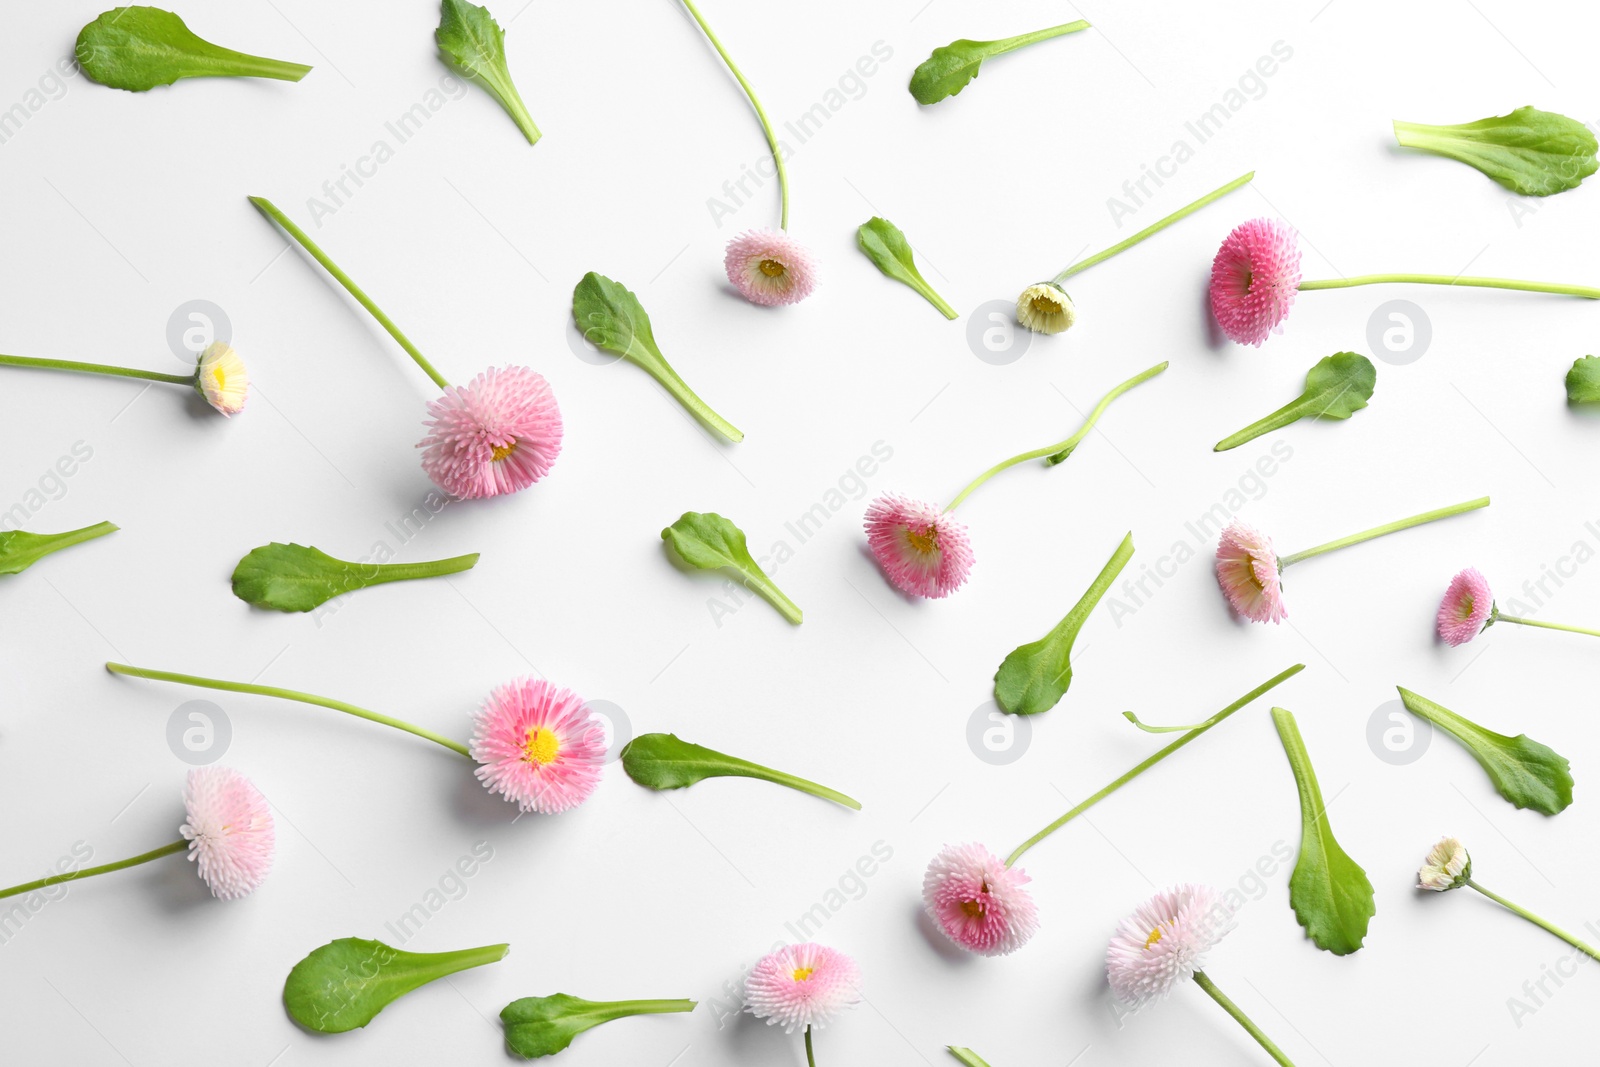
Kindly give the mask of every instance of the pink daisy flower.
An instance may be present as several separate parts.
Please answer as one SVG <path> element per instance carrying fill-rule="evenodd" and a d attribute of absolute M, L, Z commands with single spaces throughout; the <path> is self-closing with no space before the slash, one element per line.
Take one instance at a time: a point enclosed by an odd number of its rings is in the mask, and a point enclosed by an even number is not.
<path fill-rule="evenodd" d="M 1262 218 L 1243 223 L 1227 236 L 1213 260 L 1209 295 L 1213 312 L 1224 333 L 1236 343 L 1260 346 L 1292 309 L 1301 279 L 1300 253 L 1294 231 L 1279 220 Z"/>
<path fill-rule="evenodd" d="M 1493 610 L 1493 597 L 1487 580 L 1476 568 L 1468 567 L 1457 574 L 1451 581 L 1438 610 L 1437 619 L 1437 631 L 1441 639 L 1451 646 L 1466 644 L 1482 631 Z"/>
<path fill-rule="evenodd" d="M 1136 1008 L 1165 997 L 1178 982 L 1188 980 L 1204 967 L 1206 953 L 1233 928 L 1233 916 L 1216 889 L 1187 883 L 1159 893 L 1140 906 L 1133 915 L 1121 921 L 1108 946 L 1106 961 L 1109 984 L 1119 1000 Z"/>
<path fill-rule="evenodd" d="M 187 819 L 179 831 L 189 843 L 188 858 L 197 864 L 198 873 L 216 898 L 230 900 L 245 897 L 264 881 L 272 866 L 275 849 L 274 822 L 266 799 L 246 777 L 231 769 L 213 766 L 189 770 L 184 796 Z"/>
<path fill-rule="evenodd" d="M 1038 929 L 1037 906 L 1024 886 L 1032 880 L 1019 868 L 1009 868 L 984 846 L 977 844 L 946 846 L 929 864 L 922 886 L 925 911 L 952 941 L 968 951 L 988 956 L 1007 955 L 1023 946 Z"/>
<path fill-rule="evenodd" d="M 556 815 L 586 801 L 599 783 L 607 748 L 604 726 L 577 694 L 541 679 L 523 677 L 493 690 L 476 716 L 474 734 L 468 749 L 480 765 L 475 773 L 491 793 L 500 793 L 523 810 Z"/>
<path fill-rule="evenodd" d="M 904 593 L 930 598 L 943 598 L 961 587 L 969 575 L 973 562 L 967 528 L 938 507 L 893 493 L 885 493 L 874 499 L 865 516 L 865 527 L 870 548 L 891 583 Z"/>
<path fill-rule="evenodd" d="M 1216 573 L 1221 588 L 1233 609 L 1242 616 L 1252 621 L 1279 623 L 1288 616 L 1282 597 L 1279 563 L 1270 538 L 1235 519 L 1222 533 L 1216 553 Z"/>
<path fill-rule="evenodd" d="M 809 295 L 816 288 L 817 276 L 815 260 L 809 251 L 783 231 L 751 230 L 737 236 L 728 243 L 725 255 L 725 270 L 730 281 L 747 300 L 758 305 L 775 306 L 797 303 Z"/>
<path fill-rule="evenodd" d="M 491 497 L 524 489 L 546 475 L 560 453 L 563 431 L 562 417 L 550 386 L 543 376 L 525 367 L 509 366 L 485 370 L 468 386 L 447 386 L 442 396 L 428 403 L 427 435 L 417 447 L 425 449 L 422 466 L 432 480 L 445 491 L 463 499 Z"/>
<path fill-rule="evenodd" d="M 769 1025 L 780 1025 L 790 1035 L 798 1029 L 822 1028 L 843 1009 L 851 1008 L 860 1002 L 861 975 L 857 963 L 850 957 L 833 949 L 812 942 L 781 948 L 760 960 L 750 971 L 745 984 L 746 1010 Z"/>

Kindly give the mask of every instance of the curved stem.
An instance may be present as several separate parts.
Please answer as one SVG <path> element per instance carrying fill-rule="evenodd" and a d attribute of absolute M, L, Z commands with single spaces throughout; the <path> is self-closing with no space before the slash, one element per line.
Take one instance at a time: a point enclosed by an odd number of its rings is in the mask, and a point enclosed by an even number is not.
<path fill-rule="evenodd" d="M 699 11 L 693 0 L 682 0 L 685 6 L 719 54 L 748 97 L 761 124 L 775 163 L 781 191 L 781 214 L 780 229 L 788 230 L 790 194 L 787 173 L 783 155 L 769 119 L 755 92 L 730 55 Z"/>
<path fill-rule="evenodd" d="M 1600 960 L 1600 951 L 1580 940 L 1571 934 L 1482 886 L 1472 879 L 1468 879 L 1465 884 L 1516 914 L 1560 938 L 1592 958 Z"/>
<path fill-rule="evenodd" d="M 1137 244 L 1165 228 L 1250 182 L 1255 175 L 1252 171 L 1230 182 L 1105 250 L 1070 266 L 1055 276 L 1054 281 L 1058 285 L 1073 275 L 1099 263 Z"/>
<path fill-rule="evenodd" d="M 363 582 L 367 585 L 448 575 L 472 569 L 479 560 L 479 552 L 444 559 L 413 563 L 377 564 L 361 564 Z"/>
<path fill-rule="evenodd" d="M 816 1063 L 814 1055 L 812 1037 L 812 1027 L 808 1025 L 805 1031 L 804 1041 L 807 1058 L 808 1067 L 816 1067 Z"/>
<path fill-rule="evenodd" d="M 1591 629 L 1568 625 L 1506 615 L 1495 611 L 1490 622 L 1504 622 L 1600 637 L 1600 630 Z"/>
<path fill-rule="evenodd" d="M 1274 1060 L 1283 1067 L 1293 1067 L 1293 1063 L 1242 1010 L 1215 985 L 1203 971 L 1196 971 L 1193 976 L 1197 984 L 1249 1033 Z"/>
<path fill-rule="evenodd" d="M 1404 283 L 1491 288 L 1570 295 L 1590 299 L 1600 299 L 1600 288 L 1554 283 L 1535 282 L 1496 278 L 1422 274 L 1375 274 L 1346 278 L 1309 281 L 1302 281 L 1298 287 L 1301 291 L 1344 288 L 1373 284 Z"/>
<path fill-rule="evenodd" d="M 991 42 L 995 54 L 1013 51 L 1019 48 L 1063 35 L 1088 29 L 1091 24 L 1086 20 L 1080 19 L 1072 22 Z"/>
<path fill-rule="evenodd" d="M 249 196 L 250 202 L 281 227 L 332 275 L 378 322 L 432 380 L 443 390 L 451 385 L 432 365 L 398 327 L 353 280 L 332 261 L 312 239 L 269 200 L 263 197 Z"/>
<path fill-rule="evenodd" d="M 98 374 L 118 377 L 133 378 L 191 386 L 197 381 L 196 374 L 182 375 L 93 363 L 0 354 L 0 365 L 5 365 Z"/>
<path fill-rule="evenodd" d="M 1306 550 L 1280 557 L 1279 562 L 1280 570 L 1292 564 L 1321 554 L 1412 527 L 1489 506 L 1490 502 L 1488 495 L 1459 504 L 1437 509 L 1322 544 Z"/>
<path fill-rule="evenodd" d="M 1304 669 L 1304 664 L 1296 664 L 1265 682 L 1138 764 L 1130 770 L 1076 806 L 1019 846 L 1006 860 L 1007 867 L 1014 866 L 1024 853 L 1074 818 L 1148 769 L 1174 753 L 1281 683 Z"/>
<path fill-rule="evenodd" d="M 960 491 L 951 503 L 945 508 L 946 512 L 952 511 L 985 482 L 1002 471 L 1023 462 L 1048 457 L 1048 463 L 1053 465 L 1066 459 L 1088 434 L 1112 401 L 1130 389 L 1163 372 L 1170 365 L 1165 360 L 1116 386 L 1101 399 L 1077 432 L 1063 441 L 1014 456 L 995 465 L 976 478 Z"/>
<path fill-rule="evenodd" d="M 109 661 L 106 666 L 112 673 L 224 691 L 267 696 L 324 707 L 404 731 L 436 743 L 469 758 L 471 754 L 467 746 L 422 727 L 388 716 L 333 699 L 277 687 L 213 679 L 177 673 L 141 668 Z"/>
<path fill-rule="evenodd" d="M 862 807 L 860 802 L 841 792 L 800 777 L 760 765 L 747 763 L 741 770 L 742 775 L 784 786 L 811 795 L 834 802 L 858 812 Z"/>
<path fill-rule="evenodd" d="M 10 897 L 67 882 L 124 869 L 183 851 L 188 847 L 189 841 L 181 839 L 162 847 L 127 859 L 81 870 L 59 874 L 0 890 L 0 898 Z"/>

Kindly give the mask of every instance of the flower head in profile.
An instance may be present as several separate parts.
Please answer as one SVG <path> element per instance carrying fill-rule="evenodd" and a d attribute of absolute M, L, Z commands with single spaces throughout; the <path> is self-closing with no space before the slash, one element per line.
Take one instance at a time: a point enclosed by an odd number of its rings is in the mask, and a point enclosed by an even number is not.
<path fill-rule="evenodd" d="M 509 366 L 485 370 L 470 385 L 446 387 L 442 396 L 428 403 L 427 436 L 417 445 L 424 450 L 422 465 L 431 479 L 444 490 L 461 499 L 485 498 L 518 491 L 543 478 L 560 454 L 563 432 L 561 415 L 550 385 L 542 375 L 525 367 Z"/>
<path fill-rule="evenodd" d="M 725 249 L 725 269 L 729 280 L 748 301 L 763 306 L 776 306 L 797 303 L 811 294 L 817 283 L 817 271 L 813 255 L 784 231 L 750 230 L 733 238 Z"/>
<path fill-rule="evenodd" d="M 1039 333 L 1052 334 L 1063 332 L 1072 326 L 1076 319 L 1075 307 L 1069 295 L 1054 282 L 1045 282 L 1030 286 L 1018 297 L 1016 308 L 1017 321 L 1026 328 Z"/>
<path fill-rule="evenodd" d="M 1232 913 L 1216 890 L 1206 886 L 1185 884 L 1160 892 L 1140 906 L 1134 914 L 1121 921 L 1109 944 L 1106 958 L 1107 974 L 1112 989 L 1119 1000 L 1136 1008 L 1165 997 L 1178 982 L 1187 980 L 1204 967 L 1206 953 L 1233 928 Z"/>
<path fill-rule="evenodd" d="M 518 804 L 522 810 L 554 815 L 579 805 L 591 795 L 600 779 L 607 748 L 604 726 L 577 694 L 541 679 L 522 677 L 493 690 L 476 716 L 469 752 L 480 764 L 475 773 L 488 790 Z"/>
<path fill-rule="evenodd" d="M 1241 224 L 1226 237 L 1213 261 L 1210 285 L 1210 303 L 1217 322 L 1227 336 L 1237 343 L 1260 346 L 1289 313 L 1296 298 L 1301 277 L 1301 259 L 1295 231 L 1276 219 L 1260 218 Z"/>
<path fill-rule="evenodd" d="M 1484 629 L 1494 610 L 1493 597 L 1487 580 L 1476 568 L 1468 567 L 1455 575 L 1448 587 L 1437 613 L 1437 633 L 1450 646 L 1459 646 L 1470 641 Z"/>
<path fill-rule="evenodd" d="M 216 411 L 230 417 L 243 411 L 248 398 L 249 380 L 243 360 L 233 348 L 221 341 L 214 341 L 200 353 L 197 363 L 196 390 Z"/>
<path fill-rule="evenodd" d="M 962 587 L 974 563 L 967 528 L 937 507 L 893 493 L 885 493 L 875 499 L 867 511 L 864 523 L 870 549 L 894 587 L 909 594 L 930 598 L 942 598 Z"/>
<path fill-rule="evenodd" d="M 271 868 L 275 850 L 275 825 L 266 799 L 246 777 L 229 768 L 213 766 L 189 770 L 183 799 L 188 817 L 179 832 L 189 843 L 188 859 L 196 862 L 198 873 L 216 898 L 231 900 L 245 897 L 264 881 Z"/>
<path fill-rule="evenodd" d="M 1438 892 L 1449 891 L 1466 885 L 1471 876 L 1471 862 L 1469 853 L 1457 838 L 1445 837 L 1432 847 L 1418 873 L 1418 888 Z"/>
<path fill-rule="evenodd" d="M 1036 904 L 1026 886 L 1032 879 L 1020 868 L 1010 868 L 983 845 L 971 843 L 944 847 L 929 864 L 923 883 L 923 897 L 926 913 L 953 942 L 971 952 L 987 956 L 1008 955 L 1024 945 L 1037 931 L 1039 924 Z"/>
<path fill-rule="evenodd" d="M 1279 564 L 1270 538 L 1235 519 L 1222 533 L 1216 553 L 1215 567 L 1219 584 L 1233 609 L 1240 615 L 1252 621 L 1279 623 L 1288 616 L 1283 602 Z"/>
<path fill-rule="evenodd" d="M 760 960 L 750 971 L 745 984 L 745 1010 L 772 1025 L 782 1026 L 787 1034 L 802 1029 L 823 1027 L 838 1013 L 859 1003 L 861 979 L 859 967 L 852 958 L 834 949 L 812 943 L 783 947 Z"/>

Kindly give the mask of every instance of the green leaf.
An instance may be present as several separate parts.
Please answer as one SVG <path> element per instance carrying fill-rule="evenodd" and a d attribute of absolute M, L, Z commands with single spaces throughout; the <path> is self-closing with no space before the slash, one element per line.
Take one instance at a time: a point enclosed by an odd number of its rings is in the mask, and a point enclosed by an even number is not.
<path fill-rule="evenodd" d="M 410 564 L 385 564 L 349 562 L 336 559 L 313 547 L 275 542 L 252 550 L 239 562 L 232 576 L 233 595 L 257 607 L 287 612 L 308 612 L 330 599 L 371 585 L 457 573 L 473 568 L 480 556 L 476 553 L 441 560 Z"/>
<path fill-rule="evenodd" d="M 1365 408 L 1374 391 L 1376 374 L 1374 364 L 1364 356 L 1353 352 L 1339 352 L 1321 360 L 1308 371 L 1304 391 L 1300 397 L 1269 415 L 1219 442 L 1213 450 L 1220 452 L 1234 448 L 1267 433 L 1308 417 L 1347 419 L 1357 411 Z"/>
<path fill-rule="evenodd" d="M 1600 360 L 1591 355 L 1587 355 L 1574 362 L 1566 375 L 1565 383 L 1569 404 L 1587 404 L 1600 403 Z"/>
<path fill-rule="evenodd" d="M 301 1025 L 316 1032 L 339 1033 L 365 1026 L 393 1001 L 441 977 L 503 959 L 509 950 L 507 943 L 441 953 L 418 954 L 396 949 L 378 941 L 343 937 L 314 950 L 291 969 L 284 986 L 284 1002 L 290 1016 Z"/>
<path fill-rule="evenodd" d="M 662 355 L 654 339 L 649 317 L 633 293 L 617 282 L 590 271 L 578 282 L 573 295 L 573 314 L 578 330 L 589 343 L 627 359 L 645 369 L 687 409 L 706 425 L 732 442 L 743 441 L 744 434 L 722 418 L 693 392 Z"/>
<path fill-rule="evenodd" d="M 1035 714 L 1051 710 L 1069 688 L 1072 676 L 1070 653 L 1081 626 L 1134 553 L 1131 531 L 1124 539 L 1086 592 L 1066 616 L 1041 640 L 1019 647 L 1006 656 L 995 676 L 995 698 L 1002 709 L 1013 714 Z"/>
<path fill-rule="evenodd" d="M 486 8 L 459 0 L 441 0 L 441 23 L 434 34 L 442 59 L 463 76 L 480 84 L 496 98 L 524 134 L 530 145 L 536 143 L 541 135 L 523 103 L 510 75 L 504 49 L 504 32 Z"/>
<path fill-rule="evenodd" d="M 135 6 L 110 9 L 82 28 L 74 48 L 79 66 L 92 80 L 117 89 L 143 91 L 190 77 L 259 77 L 298 82 L 312 67 L 240 53 L 212 44 L 193 34 L 177 14 L 153 7 Z"/>
<path fill-rule="evenodd" d="M 1297 784 L 1302 818 L 1302 836 L 1300 854 L 1290 880 L 1290 903 L 1297 919 L 1315 945 L 1338 956 L 1348 955 L 1362 947 L 1370 919 L 1375 915 L 1374 890 L 1363 869 L 1341 849 L 1332 832 L 1318 782 L 1292 712 L 1275 706 L 1271 712 Z"/>
<path fill-rule="evenodd" d="M 1047 39 L 1089 28 L 1088 21 L 1079 20 L 1064 25 L 1000 40 L 990 41 L 957 40 L 948 45 L 935 49 L 929 58 L 916 68 L 910 82 L 910 92 L 921 105 L 930 105 L 961 92 L 970 81 L 977 77 L 983 60 Z"/>
<path fill-rule="evenodd" d="M 566 1049 L 577 1035 L 596 1026 L 621 1018 L 645 1014 L 692 1012 L 697 1004 L 692 1000 L 645 1000 L 606 1002 L 593 1002 L 562 994 L 548 996 L 523 998 L 506 1006 L 500 1014 L 504 1026 L 507 1047 L 514 1053 L 528 1059 L 553 1055 Z"/>
<path fill-rule="evenodd" d="M 0 575 L 20 573 L 45 556 L 65 548 L 117 531 L 119 527 L 109 522 L 102 522 L 85 528 L 57 534 L 36 534 L 18 530 L 0 532 Z"/>
<path fill-rule="evenodd" d="M 857 233 L 858 246 L 883 274 L 908 286 L 920 294 L 949 319 L 954 320 L 959 315 L 923 278 L 915 264 L 912 250 L 902 231 L 888 220 L 875 216 L 859 227 Z"/>
<path fill-rule="evenodd" d="M 1546 196 L 1575 188 L 1597 169 L 1597 138 L 1582 123 L 1562 115 L 1523 106 L 1507 115 L 1451 126 L 1393 122 L 1399 145 L 1449 157 L 1473 167 L 1505 187 L 1523 195 Z"/>
<path fill-rule="evenodd" d="M 676 522 L 661 531 L 661 536 L 687 564 L 703 570 L 731 569 L 740 576 L 746 586 L 755 590 L 773 605 L 792 624 L 802 623 L 802 611 L 766 575 L 749 553 L 744 533 L 730 521 L 715 513 L 685 512 Z"/>
<path fill-rule="evenodd" d="M 1548 747 L 1521 734 L 1511 737 L 1487 730 L 1438 704 L 1402 687 L 1397 687 L 1405 707 L 1414 714 L 1451 735 L 1468 750 L 1482 767 L 1501 796 L 1519 809 L 1532 809 L 1547 815 L 1558 814 L 1572 803 L 1574 780 L 1569 772 L 1569 761 Z"/>
<path fill-rule="evenodd" d="M 855 810 L 860 810 L 860 803 L 841 793 L 807 780 L 682 740 L 673 734 L 650 733 L 637 736 L 624 747 L 621 758 L 625 772 L 639 785 L 659 791 L 688 787 L 708 778 L 730 776 L 752 778 L 784 786 L 835 802 Z"/>

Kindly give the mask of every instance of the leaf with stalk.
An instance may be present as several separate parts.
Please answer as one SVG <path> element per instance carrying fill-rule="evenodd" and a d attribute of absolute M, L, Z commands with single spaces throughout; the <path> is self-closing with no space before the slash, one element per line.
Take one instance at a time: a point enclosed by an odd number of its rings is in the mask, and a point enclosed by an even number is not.
<path fill-rule="evenodd" d="M 743 441 L 744 434 L 714 411 L 695 394 L 665 359 L 654 338 L 649 317 L 635 295 L 624 286 L 595 272 L 588 272 L 578 283 L 573 294 L 573 315 L 579 331 L 585 340 L 599 348 L 612 352 L 640 366 L 649 373 L 688 410 L 704 424 L 732 442 Z"/>
<path fill-rule="evenodd" d="M 1569 761 L 1548 747 L 1522 734 L 1512 737 L 1491 731 L 1430 700 L 1402 687 L 1396 687 L 1407 710 L 1447 733 L 1465 747 L 1487 774 L 1498 793 L 1518 809 L 1531 809 L 1546 815 L 1556 815 L 1572 803 L 1574 780 L 1569 771 Z"/>
<path fill-rule="evenodd" d="M 195 35 L 176 13 L 148 6 L 132 6 L 109 9 L 81 29 L 74 51 L 80 68 L 93 80 L 112 88 L 142 92 L 186 78 L 207 77 L 256 77 L 297 82 L 311 70 L 310 66 L 246 54 L 215 45 Z"/>
<path fill-rule="evenodd" d="M 911 95 L 922 105 L 930 105 L 961 92 L 977 75 L 984 60 L 1046 40 L 1090 28 L 1090 23 L 1084 20 L 1077 21 L 1004 39 L 989 41 L 957 40 L 934 50 L 930 57 L 915 69 L 909 85 Z"/>
<path fill-rule="evenodd" d="M 861 250 L 879 269 L 885 276 L 900 282 L 917 292 L 950 320 L 957 319 L 958 313 L 933 288 L 922 276 L 915 263 L 913 252 L 903 232 L 887 219 L 875 216 L 860 226 L 857 232 L 857 243 Z"/>
<path fill-rule="evenodd" d="M 1297 399 L 1217 443 L 1213 451 L 1226 451 L 1304 418 L 1316 417 L 1342 420 L 1365 408 L 1374 391 L 1376 374 L 1374 364 L 1364 356 L 1353 352 L 1340 352 L 1322 359 L 1307 373 L 1304 391 Z"/>
<path fill-rule="evenodd" d="M 233 595 L 257 607 L 286 612 L 309 612 L 332 598 L 366 587 L 384 583 L 454 574 L 473 568 L 480 556 L 476 553 L 441 560 L 407 564 L 386 564 L 341 561 L 312 547 L 274 542 L 252 550 L 239 562 L 232 576 Z"/>
<path fill-rule="evenodd" d="M 792 624 L 801 624 L 802 610 L 778 588 L 750 555 L 745 535 L 735 524 L 717 513 L 686 512 L 675 522 L 661 531 L 661 537 L 685 563 L 702 570 L 728 569 L 734 571 L 745 585 L 757 592 L 770 603 Z"/>
<path fill-rule="evenodd" d="M 528 112 L 510 75 L 504 48 L 504 32 L 486 8 L 460 0 L 441 0 L 441 22 L 434 35 L 442 59 L 463 76 L 482 85 L 512 118 L 531 146 L 540 139 L 541 134 Z"/>
<path fill-rule="evenodd" d="M 1392 124 L 1398 144 L 1464 162 L 1506 188 L 1523 195 L 1546 196 L 1573 189 L 1600 167 L 1596 157 L 1600 144 L 1585 124 L 1566 116 L 1525 106 L 1508 114 L 1457 125 L 1433 125 L 1396 121 Z"/>
<path fill-rule="evenodd" d="M 337 939 L 312 951 L 292 968 L 284 985 L 284 1004 L 290 1016 L 302 1026 L 321 1033 L 338 1033 L 364 1027 L 392 1002 L 430 982 L 467 969 L 500 961 L 509 952 L 509 945 L 501 944 L 448 952 L 419 954 L 394 948 L 378 941 L 350 937 Z"/>
<path fill-rule="evenodd" d="M 726 776 L 745 777 L 769 782 L 810 794 L 858 811 L 861 804 L 848 796 L 810 781 L 682 740 L 673 734 L 650 733 L 637 736 L 624 747 L 621 757 L 624 770 L 633 781 L 644 787 L 659 791 L 684 788 L 709 778 Z"/>
<path fill-rule="evenodd" d="M 120 528 L 109 522 L 102 522 L 84 528 L 57 534 L 39 534 L 18 530 L 0 532 L 0 575 L 20 573 L 49 554 L 116 531 Z"/>
<path fill-rule="evenodd" d="M 559 993 L 550 996 L 522 998 L 506 1006 L 499 1015 L 504 1025 L 506 1045 L 511 1052 L 526 1059 L 550 1056 L 565 1050 L 580 1033 L 617 1019 L 646 1014 L 693 1012 L 697 1003 L 689 999 L 594 1002 Z"/>

